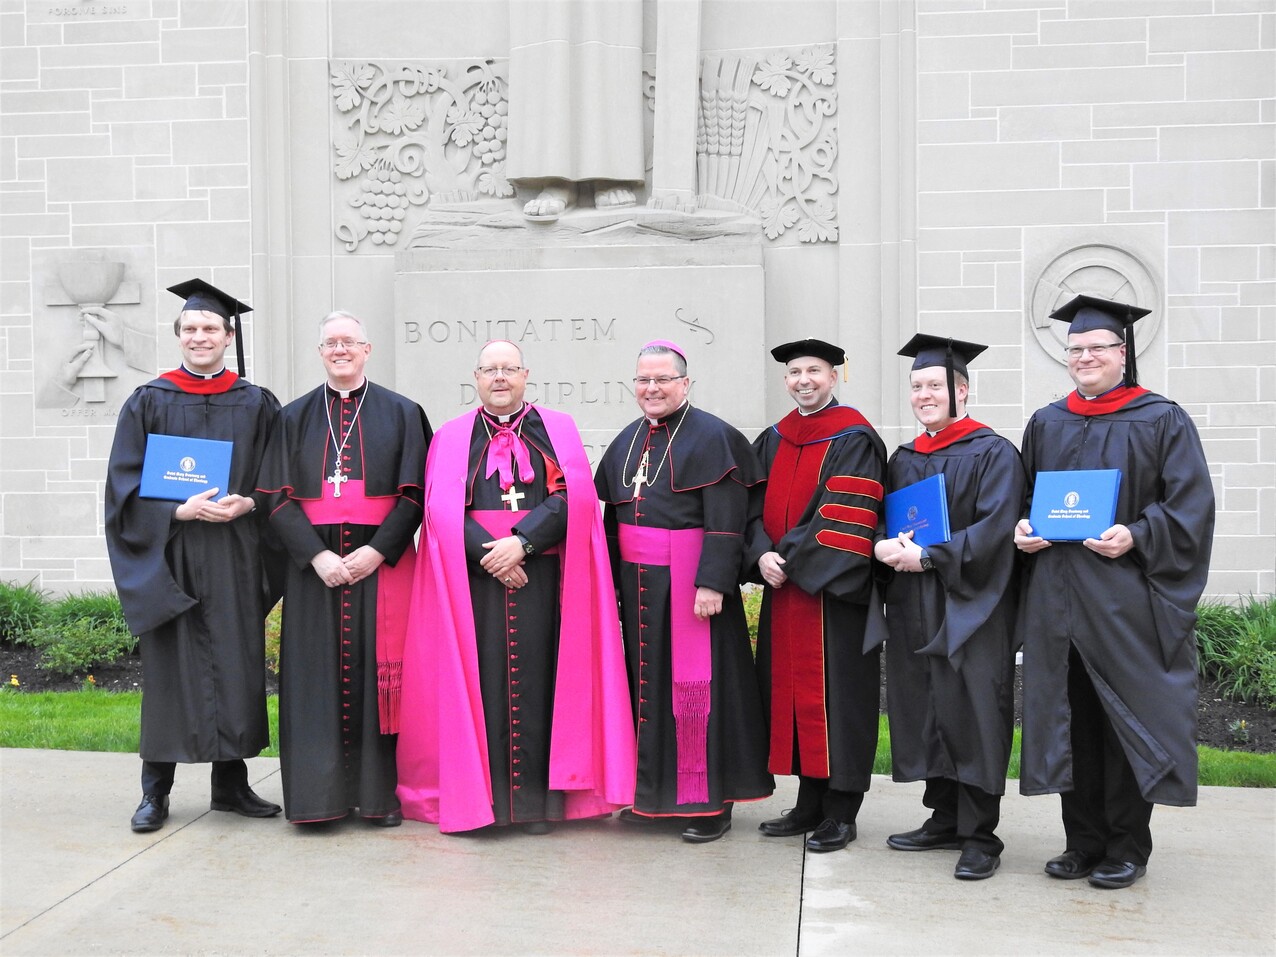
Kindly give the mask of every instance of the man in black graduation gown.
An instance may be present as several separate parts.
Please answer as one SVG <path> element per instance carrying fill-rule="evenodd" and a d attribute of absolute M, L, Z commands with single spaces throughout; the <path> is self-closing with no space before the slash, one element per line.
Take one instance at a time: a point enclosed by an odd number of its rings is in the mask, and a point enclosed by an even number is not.
<path fill-rule="evenodd" d="M 1133 324 L 1150 310 L 1082 295 L 1051 315 L 1069 324 L 1065 356 L 1076 391 L 1034 413 L 1026 426 L 1022 449 L 1030 489 L 1041 471 L 1118 469 L 1121 473 L 1114 525 L 1083 542 L 1050 542 L 1036 533 L 1026 517 L 1016 525 L 1014 542 L 1030 559 L 1019 624 L 1024 656 L 1023 757 L 1020 788 L 1024 794 L 1061 793 L 1066 850 L 1045 864 L 1046 873 L 1061 879 L 1087 878 L 1098 888 L 1125 888 L 1144 875 L 1152 847 L 1150 820 L 1153 803 L 1192 807 L 1197 797 L 1195 608 L 1206 584 L 1214 521 L 1214 497 L 1207 464 L 1193 420 L 1177 403 L 1137 386 Z"/>
<path fill-rule="evenodd" d="M 259 487 L 267 493 L 271 526 L 288 554 L 280 655 L 280 748 L 286 818 L 297 824 L 342 819 L 354 809 L 371 824 L 396 827 L 402 819 L 396 794 L 395 751 L 404 634 L 414 555 L 413 537 L 421 522 L 422 478 L 430 426 L 419 404 L 367 380 L 363 369 L 372 349 L 362 322 L 347 312 L 333 312 L 320 324 L 319 351 L 327 373 L 326 383 L 284 407 L 263 466 Z"/>
<path fill-rule="evenodd" d="M 995 834 L 1013 735 L 1014 624 L 1018 593 L 1017 558 L 1008 541 L 1022 509 L 1026 481 L 1017 449 L 1007 440 L 967 415 L 968 365 L 987 346 L 918 333 L 898 354 L 915 358 L 909 378 L 911 407 L 925 433 L 895 450 L 888 467 L 887 491 L 896 492 L 936 475 L 943 475 L 950 538 L 921 546 L 911 530 L 877 540 L 874 554 L 893 571 L 886 586 L 888 703 L 894 781 L 926 781 L 922 804 L 933 812 L 920 829 L 889 835 L 888 846 L 903 851 L 962 849 L 953 876 L 965 880 L 985 879 L 996 873 L 1004 843 Z"/>
<path fill-rule="evenodd" d="M 225 369 L 225 352 L 236 336 L 239 316 L 251 309 L 198 278 L 169 289 L 186 300 L 174 327 L 183 357 L 179 368 L 137 388 L 121 408 L 109 462 L 105 493 L 105 528 L 108 552 L 122 608 L 132 633 L 140 637 L 145 679 L 141 716 L 142 800 L 130 823 L 135 832 L 155 831 L 167 819 L 176 763 L 212 762 L 212 808 L 259 818 L 278 814 L 279 806 L 261 799 L 249 788 L 244 758 L 257 755 L 269 742 L 265 696 L 264 619 L 274 601 L 267 593 L 254 491 L 264 450 L 280 408 L 272 393 L 248 382 L 240 375 Z M 217 440 L 233 443 L 228 488 L 207 490 L 181 502 L 140 496 L 147 439 L 151 433 Z"/>
<path fill-rule="evenodd" d="M 770 772 L 799 775 L 799 794 L 793 811 L 759 825 L 766 836 L 785 837 L 813 831 L 805 846 L 814 853 L 840 850 L 856 837 L 856 817 L 870 783 L 878 736 L 879 648 L 865 649 L 865 631 L 873 585 L 871 546 L 882 502 L 886 452 L 879 435 L 858 411 L 836 400 L 837 367 L 846 361 L 842 348 L 817 339 L 804 339 L 774 347 L 772 357 L 785 365 L 784 382 L 797 407 L 756 439 L 753 448 L 767 476 L 763 514 L 751 522 L 746 564 L 766 585 L 760 617 L 757 661 L 770 718 Z"/>
<path fill-rule="evenodd" d="M 637 728 L 638 768 L 633 810 L 622 812 L 622 820 L 638 823 L 659 817 L 691 817 L 681 836 L 690 843 L 716 840 L 730 829 L 732 801 L 765 799 L 775 786 L 766 768 L 766 728 L 739 588 L 750 488 L 762 480 L 760 469 L 747 441 L 738 431 L 715 416 L 690 406 L 686 358 L 674 344 L 659 340 L 642 347 L 638 359 L 634 390 L 643 416 L 622 430 L 609 446 L 594 476 L 603 503 L 617 582 Z"/>

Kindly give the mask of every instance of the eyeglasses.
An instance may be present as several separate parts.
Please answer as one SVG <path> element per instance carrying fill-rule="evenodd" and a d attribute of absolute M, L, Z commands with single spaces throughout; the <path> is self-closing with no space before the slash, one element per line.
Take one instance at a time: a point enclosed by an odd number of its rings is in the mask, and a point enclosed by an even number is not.
<path fill-rule="evenodd" d="M 1065 347 L 1063 350 L 1068 359 L 1079 359 L 1088 351 L 1094 358 L 1099 359 L 1103 357 L 1109 349 L 1120 348 L 1124 343 L 1118 342 L 1116 343 L 1101 344 L 1088 346 L 1075 346 Z"/>
<path fill-rule="evenodd" d="M 475 370 L 484 378 L 492 379 L 499 375 L 507 379 L 513 377 L 524 371 L 524 368 L 520 366 L 505 366 L 501 367 L 489 366 L 483 366 Z"/>
<path fill-rule="evenodd" d="M 678 376 L 640 377 L 635 377 L 633 380 L 634 385 L 640 388 L 644 388 L 653 383 L 661 388 L 665 388 L 675 381 L 686 378 L 683 374 Z"/>
<path fill-rule="evenodd" d="M 367 342 L 358 340 L 348 339 L 329 339 L 323 340 L 320 344 L 320 349 L 325 352 L 331 352 L 335 351 L 339 348 L 343 348 L 348 351 L 352 351 L 357 347 L 367 344 Z"/>

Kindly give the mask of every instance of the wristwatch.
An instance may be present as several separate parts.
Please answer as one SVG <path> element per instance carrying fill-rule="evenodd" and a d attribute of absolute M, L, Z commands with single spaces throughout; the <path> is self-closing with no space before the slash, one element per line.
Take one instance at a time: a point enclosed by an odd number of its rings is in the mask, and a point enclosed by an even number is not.
<path fill-rule="evenodd" d="M 923 571 L 929 571 L 934 569 L 934 563 L 927 551 L 924 548 L 921 552 L 920 561 L 920 566 Z"/>
<path fill-rule="evenodd" d="M 524 535 L 518 532 L 514 532 L 515 535 L 521 543 L 525 555 L 530 556 L 535 555 L 535 547 Z"/>

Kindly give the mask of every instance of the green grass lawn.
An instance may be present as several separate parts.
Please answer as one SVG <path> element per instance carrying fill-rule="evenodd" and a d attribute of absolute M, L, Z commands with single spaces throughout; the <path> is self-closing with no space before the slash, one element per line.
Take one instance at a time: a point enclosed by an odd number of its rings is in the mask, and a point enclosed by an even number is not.
<path fill-rule="evenodd" d="M 137 752 L 141 692 L 88 691 L 28 693 L 0 691 L 0 747 L 87 751 Z M 1276 754 L 1256 754 L 1201 747 L 1199 781 L 1203 786 L 1276 787 Z M 891 765 L 888 721 L 883 714 L 873 773 L 890 774 Z M 278 756 L 278 735 L 277 696 L 267 697 L 271 745 L 262 755 Z M 1016 728 L 1008 777 L 1019 778 L 1020 736 Z"/>

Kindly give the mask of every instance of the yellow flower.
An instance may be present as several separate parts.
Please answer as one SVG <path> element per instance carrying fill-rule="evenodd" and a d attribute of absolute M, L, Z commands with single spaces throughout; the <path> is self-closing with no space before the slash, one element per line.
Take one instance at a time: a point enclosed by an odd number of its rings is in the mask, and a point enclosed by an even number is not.
<path fill-rule="evenodd" d="M 93 675 L 89 674 L 87 678 L 87 682 L 92 685 L 96 685 L 96 681 Z"/>
<path fill-rule="evenodd" d="M 17 674 L 11 674 L 9 682 L 11 686 L 17 687 L 21 685 Z"/>

